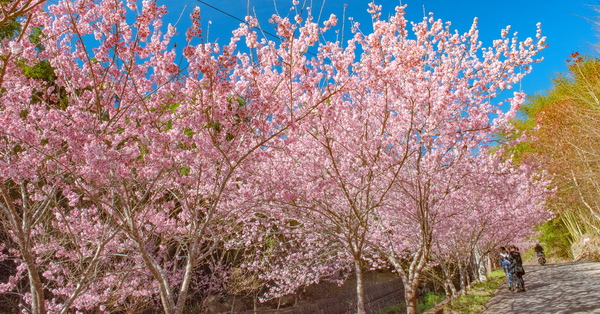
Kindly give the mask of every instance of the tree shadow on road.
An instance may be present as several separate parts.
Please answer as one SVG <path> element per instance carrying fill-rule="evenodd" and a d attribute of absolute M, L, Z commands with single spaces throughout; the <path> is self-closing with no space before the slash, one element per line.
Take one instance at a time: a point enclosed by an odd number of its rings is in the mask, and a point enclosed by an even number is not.
<path fill-rule="evenodd" d="M 600 313 L 600 263 L 581 261 L 568 263 L 552 264 L 544 266 L 534 265 L 526 266 L 525 285 L 528 291 L 521 293 L 510 292 L 506 284 L 501 287 L 494 298 L 489 301 L 487 309 L 482 313 Z"/>

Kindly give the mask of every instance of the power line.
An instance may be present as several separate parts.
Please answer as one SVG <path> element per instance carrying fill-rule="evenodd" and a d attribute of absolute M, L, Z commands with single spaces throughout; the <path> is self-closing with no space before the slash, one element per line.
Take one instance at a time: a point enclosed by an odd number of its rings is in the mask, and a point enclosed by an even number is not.
<path fill-rule="evenodd" d="M 247 25 L 249 25 L 246 21 L 235 16 L 225 11 L 207 3 L 204 1 L 200 0 L 196 0 L 196 1 L 209 7 L 230 17 Z M 281 38 L 275 34 L 266 31 L 259 27 L 251 27 L 260 31 L 277 39 Z"/>
<path fill-rule="evenodd" d="M 221 13 L 230 17 L 247 25 L 250 26 L 246 21 L 225 11 L 207 3 L 204 1 L 200 0 L 196 0 L 196 1 L 209 7 Z M 281 38 L 277 35 L 264 30 L 260 27 L 256 26 L 255 27 L 251 27 L 258 30 L 264 34 L 271 36 L 274 38 L 281 40 Z M 317 55 L 309 51 L 305 52 L 313 56 L 317 56 Z"/>

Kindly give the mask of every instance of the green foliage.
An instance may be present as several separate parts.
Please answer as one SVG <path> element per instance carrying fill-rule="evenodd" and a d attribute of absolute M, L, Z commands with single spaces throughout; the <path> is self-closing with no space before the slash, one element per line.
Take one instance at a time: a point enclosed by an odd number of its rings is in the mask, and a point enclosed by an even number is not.
<path fill-rule="evenodd" d="M 532 130 L 538 125 L 537 118 L 543 110 L 555 101 L 556 101 L 556 97 L 549 95 L 539 95 L 529 96 L 526 103 L 519 109 L 519 118 L 512 120 L 512 123 L 516 131 L 514 134 L 505 134 L 499 135 L 507 141 L 514 140 L 520 137 L 525 133 Z M 512 156 L 514 162 L 518 164 L 522 163 L 526 158 L 536 153 L 537 151 L 534 141 L 526 141 L 524 142 L 520 142 L 515 145 L 507 147 L 507 157 Z"/>
<path fill-rule="evenodd" d="M 26 77 L 30 78 L 43 80 L 47 82 L 52 83 L 56 80 L 56 76 L 53 68 L 48 60 L 43 60 L 33 66 L 29 66 L 20 61 L 20 65 L 24 72 L 23 72 Z"/>
<path fill-rule="evenodd" d="M 55 85 L 56 78 L 55 69 L 48 60 L 43 60 L 32 66 L 27 65 L 23 59 L 16 64 L 23 69 L 23 74 L 28 78 L 39 80 L 46 82 L 48 86 L 53 86 L 55 87 L 52 93 L 59 97 L 56 101 L 48 101 L 48 98 L 44 96 L 46 94 L 46 90 L 35 91 L 34 103 L 43 99 L 57 108 L 64 110 L 70 102 L 64 87 Z"/>
<path fill-rule="evenodd" d="M 17 36 L 21 30 L 21 24 L 17 22 L 17 21 L 13 19 L 1 25 L 0 26 L 0 39 L 11 39 Z"/>
<path fill-rule="evenodd" d="M 171 111 L 173 113 L 175 113 L 177 108 L 181 105 L 178 103 L 173 103 L 171 104 L 166 104 L 164 105 L 165 109 L 167 109 Z"/>
<path fill-rule="evenodd" d="M 219 121 L 217 120 L 215 121 L 209 121 L 206 125 L 205 123 L 204 128 L 208 129 L 212 129 L 219 133 L 221 132 L 221 125 Z"/>
<path fill-rule="evenodd" d="M 173 128 L 172 123 L 172 119 L 170 119 L 166 122 L 163 122 L 164 128 L 163 130 L 166 131 L 168 131 L 172 129 Z"/>
<path fill-rule="evenodd" d="M 543 224 L 537 227 L 540 233 L 539 242 L 544 243 L 546 247 L 546 254 L 552 254 L 561 259 L 567 259 L 572 257 L 570 248 L 572 241 L 572 237 L 567 227 L 564 223 L 562 218 L 559 217 L 558 219 L 554 219 Z"/>
<path fill-rule="evenodd" d="M 238 109 L 243 108 L 245 105 L 246 107 L 247 102 L 243 97 L 239 96 L 235 97 L 234 96 L 230 96 L 227 98 L 228 104 L 229 102 L 228 108 L 229 110 L 233 110 L 232 105 L 234 100 L 237 104 Z"/>
<path fill-rule="evenodd" d="M 182 167 L 180 171 L 180 175 L 184 176 L 189 174 L 191 170 L 190 167 Z"/>
<path fill-rule="evenodd" d="M 34 27 L 32 30 L 32 31 L 29 36 L 29 39 L 31 43 L 36 44 L 41 44 L 43 35 L 42 29 L 39 27 Z"/>
<path fill-rule="evenodd" d="M 597 205 L 598 193 L 594 188 L 600 181 L 599 166 L 596 160 L 599 152 L 600 132 L 600 101 L 600 59 L 584 57 L 574 52 L 568 62 L 568 72 L 560 75 L 553 80 L 553 87 L 544 93 L 529 97 L 527 102 L 520 108 L 519 117 L 512 122 L 516 130 L 515 134 L 506 134 L 500 135 L 508 140 L 515 139 L 523 134 L 527 135 L 527 141 L 506 148 L 506 157 L 512 156 L 515 162 L 520 163 L 530 160 L 541 164 L 542 169 L 553 176 L 553 186 L 557 192 L 546 203 L 549 208 L 557 214 L 555 219 L 539 226 L 539 241 L 544 243 L 549 247 L 549 251 L 558 258 L 571 258 L 571 245 L 580 235 L 600 227 L 600 222 L 587 210 L 587 204 Z"/>
<path fill-rule="evenodd" d="M 148 151 L 148 146 L 141 143 L 138 143 L 139 150 L 140 152 L 140 156 L 138 158 L 141 160 L 143 160 L 146 154 L 148 154 L 149 150 Z"/>
<path fill-rule="evenodd" d="M 39 27 L 34 27 L 31 32 L 29 36 L 29 41 L 34 44 L 36 44 L 36 49 L 39 51 L 43 51 L 45 48 L 42 43 L 42 39 L 44 36 L 42 29 Z"/>
<path fill-rule="evenodd" d="M 597 85 L 600 80 L 600 60 L 592 58 L 582 57 L 577 54 L 578 58 L 570 63 L 569 68 L 569 73 L 565 75 L 560 76 L 554 80 L 554 87 L 548 94 L 549 100 L 553 102 L 564 99 L 569 99 L 574 101 L 581 106 L 591 108 L 598 108 L 597 96 L 599 91 Z"/>
<path fill-rule="evenodd" d="M 453 313 L 479 313 L 484 310 L 487 303 L 495 294 L 496 290 L 498 289 L 505 279 L 505 273 L 501 270 L 497 270 L 487 275 L 488 280 L 475 285 L 464 295 L 462 295 L 452 301 L 444 308 L 444 312 L 449 311 Z"/>
<path fill-rule="evenodd" d="M 188 128 L 184 128 L 183 130 L 183 134 L 189 137 L 190 138 L 192 138 L 195 133 L 192 129 Z"/>
<path fill-rule="evenodd" d="M 444 295 L 437 294 L 433 292 L 429 292 L 424 296 L 417 301 L 417 309 L 418 313 L 423 313 L 428 310 L 434 307 L 445 299 Z M 376 312 L 378 314 L 395 314 L 406 313 L 406 303 L 396 303 Z"/>
<path fill-rule="evenodd" d="M 430 292 L 418 300 L 417 307 L 418 313 L 422 313 L 434 307 L 445 299 L 445 296 L 431 292 Z"/>

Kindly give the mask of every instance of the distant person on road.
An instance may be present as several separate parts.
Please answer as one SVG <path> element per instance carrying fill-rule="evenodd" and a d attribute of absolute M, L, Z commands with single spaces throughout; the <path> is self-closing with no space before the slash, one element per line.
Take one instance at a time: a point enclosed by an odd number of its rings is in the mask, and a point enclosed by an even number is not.
<path fill-rule="evenodd" d="M 509 272 L 510 262 L 509 257 L 509 253 L 506 249 L 505 247 L 500 247 L 500 251 L 499 256 L 500 254 L 499 261 L 502 268 L 502 269 L 505 273 L 506 278 L 509 285 L 509 290 L 513 291 L 513 284 L 512 279 Z"/>
<path fill-rule="evenodd" d="M 512 244 L 509 248 L 510 253 L 509 254 L 510 265 L 509 268 L 509 272 L 516 292 L 522 292 L 526 291 L 525 288 L 523 277 L 522 277 L 525 273 L 523 266 L 522 260 L 521 256 L 517 247 Z"/>
<path fill-rule="evenodd" d="M 538 243 L 536 243 L 536 245 L 534 248 L 534 249 L 536 253 L 536 257 L 537 259 L 539 264 L 543 266 L 546 264 L 546 260 L 543 247 Z"/>
<path fill-rule="evenodd" d="M 538 254 L 544 254 L 544 250 L 542 246 L 538 243 L 537 242 L 534 248 L 534 251 Z"/>

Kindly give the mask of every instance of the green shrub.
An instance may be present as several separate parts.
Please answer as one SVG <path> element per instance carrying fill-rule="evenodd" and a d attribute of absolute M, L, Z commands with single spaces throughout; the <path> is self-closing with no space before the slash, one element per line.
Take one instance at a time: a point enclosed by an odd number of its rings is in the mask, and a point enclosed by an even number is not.
<path fill-rule="evenodd" d="M 419 299 L 417 306 L 418 312 L 422 313 L 434 307 L 445 299 L 445 296 L 431 292 L 428 292 L 423 298 Z"/>
<path fill-rule="evenodd" d="M 487 275 L 488 280 L 475 285 L 470 289 L 466 295 L 463 295 L 451 301 L 445 308 L 446 309 L 456 313 L 479 313 L 483 311 L 488 301 L 494 296 L 496 291 L 505 279 L 505 273 L 501 270 L 497 270 Z"/>
<path fill-rule="evenodd" d="M 441 295 L 431 292 L 430 292 L 418 300 L 417 305 L 417 312 L 422 313 L 432 308 L 441 302 L 445 299 L 445 295 Z M 406 312 L 406 303 L 396 303 L 376 312 L 376 314 L 398 314 Z"/>

